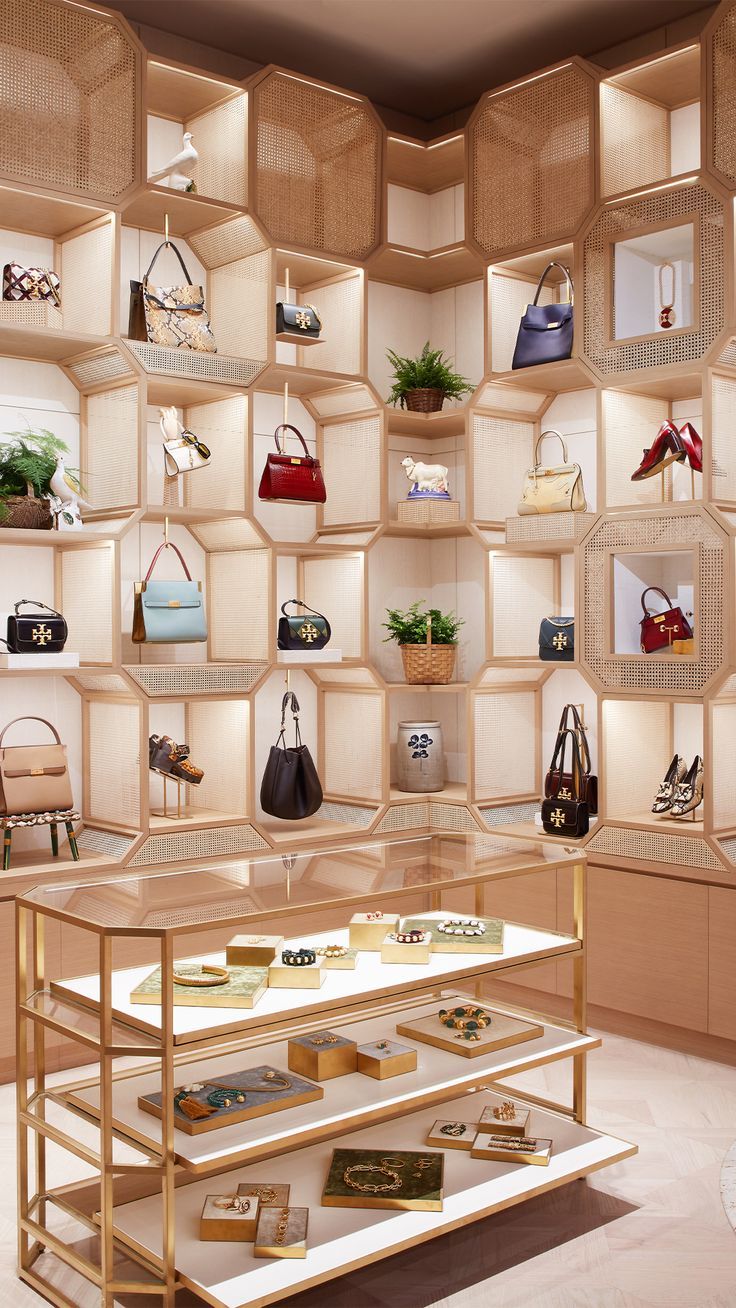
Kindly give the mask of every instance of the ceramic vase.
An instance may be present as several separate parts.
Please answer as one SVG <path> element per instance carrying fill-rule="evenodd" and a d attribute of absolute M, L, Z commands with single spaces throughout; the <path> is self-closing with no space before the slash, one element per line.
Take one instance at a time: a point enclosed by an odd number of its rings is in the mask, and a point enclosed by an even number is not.
<path fill-rule="evenodd" d="M 416 793 L 428 793 L 442 790 L 444 785 L 444 758 L 441 724 L 437 721 L 404 721 L 398 723 L 396 752 L 397 756 L 397 784 L 400 791 Z"/>

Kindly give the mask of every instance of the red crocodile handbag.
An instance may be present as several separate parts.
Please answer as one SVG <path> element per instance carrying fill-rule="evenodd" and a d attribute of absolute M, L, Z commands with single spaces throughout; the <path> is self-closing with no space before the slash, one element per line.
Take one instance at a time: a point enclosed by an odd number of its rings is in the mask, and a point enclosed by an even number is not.
<path fill-rule="evenodd" d="M 642 593 L 641 602 L 645 617 L 640 622 L 641 638 L 641 652 L 650 653 L 672 645 L 673 641 L 692 638 L 693 631 L 680 606 L 673 606 L 671 600 L 664 590 L 657 586 L 648 588 Z M 653 590 L 664 598 L 668 607 L 664 612 L 654 615 L 650 613 L 645 602 L 647 594 Z"/>
<path fill-rule="evenodd" d="M 259 486 L 259 499 L 308 503 L 325 503 L 327 496 L 320 462 L 309 454 L 305 440 L 297 428 L 290 424 L 281 424 L 274 433 L 277 453 L 268 455 Z M 280 432 L 292 431 L 301 443 L 304 453 L 298 457 L 286 454 L 286 436 L 282 447 Z"/>

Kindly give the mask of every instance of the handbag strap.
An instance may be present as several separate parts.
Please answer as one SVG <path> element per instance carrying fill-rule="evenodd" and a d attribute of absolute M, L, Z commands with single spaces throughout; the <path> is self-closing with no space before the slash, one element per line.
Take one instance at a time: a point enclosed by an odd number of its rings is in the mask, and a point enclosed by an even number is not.
<path fill-rule="evenodd" d="M 589 745 L 586 730 L 582 722 L 576 704 L 566 704 L 562 711 L 558 732 L 558 738 L 561 733 L 568 729 L 568 715 L 571 714 L 578 742 L 581 758 L 581 764 L 584 775 L 590 775 L 592 768 Z"/>
<path fill-rule="evenodd" d="M 328 621 L 325 616 L 314 609 L 310 609 L 304 602 L 297 599 L 292 599 L 284 602 L 281 606 L 281 613 L 288 619 L 289 615 L 285 612 L 288 605 L 296 605 L 302 607 L 315 616 L 322 618 L 326 622 Z"/>
<path fill-rule="evenodd" d="M 280 731 L 277 739 L 276 746 L 281 745 L 285 750 L 286 713 L 289 708 L 291 709 L 295 727 L 295 739 L 297 748 L 301 748 L 302 743 L 301 739 L 299 721 L 300 706 L 295 694 L 293 691 L 287 691 L 284 695 L 282 700 L 281 723 Z"/>
<path fill-rule="evenodd" d="M 170 548 L 174 550 L 182 565 L 187 580 L 191 581 L 192 578 L 184 558 L 178 547 L 172 541 L 164 541 L 158 548 L 153 558 L 145 577 L 146 582 L 150 579 L 158 559 L 163 550 Z"/>
<path fill-rule="evenodd" d="M 25 605 L 34 605 L 35 607 L 43 609 L 56 617 L 63 618 L 62 614 L 56 610 L 40 601 L 34 601 L 23 599 L 14 604 L 15 615 L 19 617 L 19 609 Z"/>
<path fill-rule="evenodd" d="M 659 594 L 665 599 L 668 609 L 672 609 L 673 607 L 671 599 L 661 587 L 655 586 L 650 586 L 643 591 L 641 598 L 641 603 L 645 618 L 650 616 L 650 612 L 646 606 L 645 601 L 646 596 L 651 590 Z"/>
<path fill-rule="evenodd" d="M 572 742 L 572 765 L 570 770 L 575 801 L 580 802 L 581 798 L 581 790 L 582 766 L 578 738 L 576 732 L 570 728 L 564 728 L 558 735 L 552 760 L 549 771 L 552 775 L 557 774 L 561 787 L 567 743 L 567 738 L 570 737 Z"/>
<path fill-rule="evenodd" d="M 536 307 L 539 296 L 549 273 L 553 268 L 557 268 L 561 270 L 565 277 L 569 304 L 573 306 L 574 298 L 574 288 L 572 278 L 569 269 L 559 261 L 553 260 L 548 263 L 539 280 L 533 302 Z"/>
<path fill-rule="evenodd" d="M 564 439 L 560 433 L 554 429 L 548 429 L 540 433 L 535 444 L 534 457 L 534 464 L 535 468 L 541 466 L 539 459 L 539 451 L 541 443 L 546 437 L 556 437 L 560 442 L 562 446 L 564 463 L 567 464 L 568 460 L 568 455 L 566 443 Z"/>
<path fill-rule="evenodd" d="M 301 443 L 306 457 L 309 458 L 309 451 L 304 438 L 300 431 L 296 427 L 291 424 L 284 423 L 279 425 L 274 432 L 274 437 L 278 454 L 284 455 L 286 448 L 286 438 L 284 437 L 283 449 L 282 447 L 279 433 L 290 431 L 294 433 Z"/>
<path fill-rule="evenodd" d="M 148 268 L 142 280 L 142 284 L 145 288 L 155 263 L 162 250 L 169 248 L 173 251 L 178 259 L 185 277 L 188 285 L 192 285 L 191 278 L 178 247 L 172 241 L 163 241 L 156 250 L 152 258 Z"/>
<path fill-rule="evenodd" d="M 0 734 L 0 748 L 2 745 L 4 737 L 9 728 L 21 721 L 37 721 L 42 723 L 49 728 L 53 735 L 57 744 L 61 745 L 61 740 L 57 730 L 48 720 L 34 715 L 29 715 L 16 718 L 7 723 Z"/>

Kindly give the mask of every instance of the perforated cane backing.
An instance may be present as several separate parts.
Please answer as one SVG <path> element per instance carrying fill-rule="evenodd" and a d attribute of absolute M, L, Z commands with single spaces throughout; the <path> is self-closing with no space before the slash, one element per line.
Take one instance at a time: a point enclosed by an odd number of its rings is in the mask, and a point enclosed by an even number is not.
<path fill-rule="evenodd" d="M 268 332 L 271 307 L 269 297 L 270 255 L 267 250 L 211 270 L 209 281 L 209 304 L 212 327 L 218 347 L 218 358 L 220 349 L 224 354 L 246 359 L 266 360 L 268 353 Z"/>
<path fill-rule="evenodd" d="M 580 226 L 593 200 L 591 158 L 594 142 L 594 84 L 591 78 L 575 63 L 488 96 L 470 129 L 470 210 L 473 237 L 488 258 L 505 250 L 567 239 Z"/>
<path fill-rule="evenodd" d="M 126 339 L 126 346 L 131 350 L 147 373 L 154 375 L 161 374 L 178 376 L 188 379 L 225 383 L 243 387 L 249 386 L 258 376 L 265 366 L 263 359 L 229 357 L 225 353 L 208 354 L 185 349 L 160 347 L 143 342 Z"/>
<path fill-rule="evenodd" d="M 134 384 L 89 396 L 87 400 L 87 416 L 84 465 L 81 478 L 87 497 L 96 509 L 135 506 L 139 504 L 138 453 L 138 386 Z"/>
<path fill-rule="evenodd" d="M 247 95 L 241 94 L 186 122 L 185 129 L 192 133 L 199 158 L 191 174 L 199 194 L 243 207 L 247 205 L 248 198 L 247 175 Z"/>
<path fill-rule="evenodd" d="M 340 387 L 312 395 L 309 399 L 310 408 L 313 408 L 318 417 L 325 418 L 351 414 L 372 409 L 375 405 L 375 399 L 369 388 L 362 384 L 345 384 Z"/>
<path fill-rule="evenodd" d="M 345 804 L 329 801 L 322 804 L 315 816 L 318 821 L 334 822 L 340 824 L 348 824 L 363 829 L 370 826 L 375 816 L 375 810 L 362 806 Z"/>
<path fill-rule="evenodd" d="M 327 616 L 331 624 L 333 645 L 341 650 L 344 658 L 357 658 L 361 657 L 363 601 L 363 580 L 361 559 L 358 555 L 332 558 L 306 558 L 303 565 L 304 587 L 304 597 L 313 608 Z"/>
<path fill-rule="evenodd" d="M 112 301 L 114 230 L 112 222 L 107 221 L 88 231 L 61 243 L 58 271 L 62 282 L 62 312 L 64 329 L 72 331 L 83 331 L 90 334 L 109 335 L 112 329 Z"/>
<path fill-rule="evenodd" d="M 111 663 L 113 659 L 113 629 L 114 557 L 112 548 L 107 544 L 97 548 L 83 549 L 66 549 L 61 552 L 61 601 L 59 605 L 64 614 L 68 627 L 68 648 L 78 652 L 83 663 Z"/>
<path fill-rule="evenodd" d="M 602 427 L 604 458 L 605 502 L 607 506 L 642 504 L 657 505 L 661 500 L 661 476 L 656 476 L 637 482 L 631 482 L 631 474 L 640 464 L 644 449 L 651 447 L 661 424 L 669 415 L 667 401 L 657 397 L 610 390 L 602 392 Z"/>
<path fill-rule="evenodd" d="M 78 387 L 83 388 L 93 386 L 103 382 L 115 380 L 132 374 L 132 368 L 128 359 L 124 357 L 121 351 L 112 345 L 66 362 L 65 367 L 72 375 Z"/>
<path fill-rule="evenodd" d="M 392 805 L 387 811 L 375 829 L 375 834 L 388 833 L 412 829 L 428 827 L 430 822 L 430 807 L 428 802 L 421 802 L 414 804 L 402 804 Z"/>
<path fill-rule="evenodd" d="M 555 559 L 547 556 L 512 556 L 496 554 L 490 556 L 489 564 L 491 568 L 493 657 L 513 657 L 534 656 L 538 654 L 540 622 L 555 611 Z"/>
<path fill-rule="evenodd" d="M 515 514 L 522 492 L 525 474 L 533 463 L 534 426 L 531 422 L 474 413 L 472 419 L 474 519 L 480 522 L 501 523 L 510 515 Z"/>
<path fill-rule="evenodd" d="M 736 501 L 736 379 L 714 373 L 711 380 L 711 448 L 713 497 L 719 500 Z"/>
<path fill-rule="evenodd" d="M 596 831 L 586 846 L 588 857 L 597 853 L 627 859 L 711 870 L 722 870 L 722 865 L 708 844 L 701 838 L 674 835 L 615 827 L 606 825 Z"/>
<path fill-rule="evenodd" d="M 596 515 L 592 513 L 566 512 L 506 518 L 506 540 L 507 544 L 553 541 L 577 541 L 582 539 L 594 521 Z"/>
<path fill-rule="evenodd" d="M 430 825 L 432 829 L 463 832 L 475 832 L 481 829 L 478 823 L 468 809 L 464 805 L 449 804 L 430 801 Z"/>
<path fill-rule="evenodd" d="M 269 665 L 265 663 L 166 665 L 128 665 L 125 670 L 149 697 L 175 697 L 210 696 L 220 694 L 245 694 L 256 684 Z"/>
<path fill-rule="evenodd" d="M 494 829 L 516 823 L 533 822 L 541 806 L 540 799 L 529 803 L 483 807 L 479 810 L 482 817 L 487 826 Z"/>
<path fill-rule="evenodd" d="M 647 813 L 672 757 L 672 742 L 670 732 L 670 705 L 662 701 L 606 700 L 603 704 L 603 750 L 605 766 L 601 768 L 605 797 L 605 814 L 611 818 L 625 818 Z"/>
<path fill-rule="evenodd" d="M 491 368 L 494 373 L 510 371 L 521 318 L 536 293 L 536 284 L 526 280 L 520 280 L 506 275 L 492 274 L 490 281 Z M 538 301 L 541 306 L 557 302 L 559 295 L 558 287 L 546 282 L 540 292 Z"/>
<path fill-rule="evenodd" d="M 324 745 L 325 773 L 322 783 L 326 792 L 377 800 L 381 798 L 383 738 L 383 697 L 379 694 L 352 694 L 347 691 L 326 691 L 324 697 Z"/>
<path fill-rule="evenodd" d="M 710 755 L 716 764 L 710 770 L 710 780 L 713 810 L 713 828 L 719 830 L 736 827 L 736 793 L 734 789 L 734 777 L 736 773 L 736 704 L 720 704 L 714 703 L 712 707 L 712 731 Z"/>
<path fill-rule="evenodd" d="M 187 507 L 242 512 L 246 507 L 246 457 L 248 398 L 243 395 L 235 395 L 231 398 L 186 408 L 184 416 L 186 426 L 200 437 L 213 453 L 207 469 L 198 469 L 192 473 L 183 475 L 184 489 L 184 501 Z"/>
<path fill-rule="evenodd" d="M 323 428 L 322 445 L 322 457 L 325 480 L 330 489 L 324 509 L 324 526 L 379 521 L 381 513 L 381 417 L 377 414 L 372 417 L 334 424 Z"/>
<path fill-rule="evenodd" d="M 717 26 L 711 31 L 706 48 L 712 105 L 712 132 L 709 144 L 709 163 L 719 172 L 731 187 L 736 186 L 736 9 L 732 7 L 724 12 Z"/>
<path fill-rule="evenodd" d="M 258 215 L 277 241 L 357 258 L 366 258 L 379 239 L 378 208 L 382 144 L 379 124 L 363 101 L 274 71 L 253 92 L 257 139 L 255 208 Z"/>
<path fill-rule="evenodd" d="M 246 214 L 192 234 L 188 238 L 188 243 L 206 268 L 210 270 L 239 260 L 268 249 L 267 243 L 252 218 Z"/>
<path fill-rule="evenodd" d="M 485 800 L 533 793 L 536 788 L 535 752 L 536 692 L 520 692 L 511 693 L 477 694 L 474 699 L 473 717 L 474 725 L 475 790 L 477 795 Z"/>
<path fill-rule="evenodd" d="M 140 711 L 139 704 L 90 700 L 88 706 L 88 727 L 89 813 L 84 816 L 94 822 L 108 821 L 136 828 L 140 826 Z"/>
<path fill-rule="evenodd" d="M 204 778 L 189 797 L 195 808 L 208 808 L 235 815 L 247 814 L 247 793 L 249 706 L 248 701 L 223 700 L 219 701 L 201 701 L 188 704 L 186 709 L 187 735 L 192 761 L 204 770 Z"/>
<path fill-rule="evenodd" d="M 602 180 L 603 195 L 609 196 L 629 191 L 670 175 L 670 135 L 668 110 L 662 106 L 634 95 L 613 84 L 604 82 L 600 89 L 600 109 Z"/>
<path fill-rule="evenodd" d="M 225 855 L 267 850 L 270 846 L 250 824 L 230 826 L 156 835 L 148 838 L 130 861 L 129 867 L 153 865 L 186 860 L 207 859 Z"/>
<path fill-rule="evenodd" d="M 269 654 L 269 637 L 270 552 L 264 549 L 213 553 L 208 558 L 210 596 L 209 615 L 210 652 L 213 660 L 233 661 L 266 660 Z"/>
<path fill-rule="evenodd" d="M 130 848 L 135 842 L 136 837 L 123 835 L 93 828 L 85 827 L 77 836 L 77 843 L 79 847 L 87 851 L 122 861 Z"/>
<path fill-rule="evenodd" d="M 309 292 L 301 294 L 300 299 L 313 304 L 318 311 L 322 325 L 323 342 L 317 347 L 301 348 L 299 352 L 300 363 L 305 366 L 313 366 L 326 371 L 351 374 L 361 372 L 361 354 L 363 311 L 363 277 L 359 274 L 346 277 L 327 286 L 309 288 Z"/>
<path fill-rule="evenodd" d="M 123 25 L 107 14 L 81 5 L 62 5 L 46 0 L 15 0 L 0 7 L 0 175 L 6 178 L 114 203 L 141 180 L 142 163 L 139 150 L 142 107 L 142 59 Z"/>

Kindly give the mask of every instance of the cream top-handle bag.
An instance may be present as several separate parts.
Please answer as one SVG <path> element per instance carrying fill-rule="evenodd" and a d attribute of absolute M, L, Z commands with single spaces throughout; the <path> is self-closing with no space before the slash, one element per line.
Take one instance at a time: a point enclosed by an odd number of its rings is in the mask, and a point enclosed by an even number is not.
<path fill-rule="evenodd" d="M 585 512 L 587 507 L 581 468 L 577 463 L 569 463 L 566 444 L 560 433 L 551 429 L 541 433 L 535 445 L 534 465 L 525 475 L 522 497 L 517 510 L 519 515 L 565 512 Z M 546 466 L 540 463 L 540 447 L 543 440 L 550 436 L 558 438 L 562 446 L 564 463 L 554 466 Z"/>

